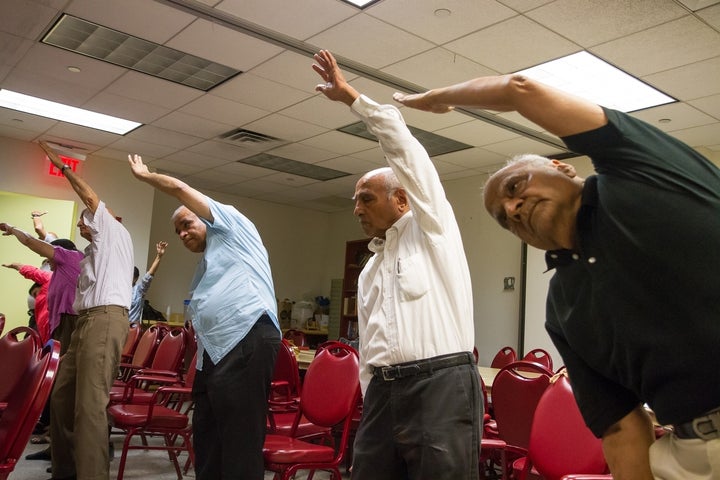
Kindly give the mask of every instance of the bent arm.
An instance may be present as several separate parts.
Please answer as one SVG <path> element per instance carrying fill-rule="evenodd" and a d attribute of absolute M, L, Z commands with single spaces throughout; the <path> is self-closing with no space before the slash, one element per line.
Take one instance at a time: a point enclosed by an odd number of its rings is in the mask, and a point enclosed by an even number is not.
<path fill-rule="evenodd" d="M 561 137 L 596 129 L 606 124 L 607 120 L 601 107 L 592 102 L 554 88 L 518 74 L 491 77 L 482 77 L 446 87 L 433 89 L 421 94 L 406 95 L 397 92 L 393 96 L 395 100 L 409 107 L 439 113 L 448 111 L 455 107 L 481 108 L 502 111 L 516 111 L 531 121 L 553 134 Z"/>
<path fill-rule="evenodd" d="M 143 162 L 141 156 L 135 154 L 128 157 L 132 172 L 135 177 L 161 191 L 178 199 L 184 206 L 200 217 L 212 222 L 214 219 L 211 212 L 209 204 L 205 195 L 178 179 L 164 174 L 150 172 L 148 168 Z"/>
<path fill-rule="evenodd" d="M 49 259 L 54 258 L 54 248 L 48 243 L 42 240 L 36 238 L 23 231 L 16 228 L 5 223 L 0 223 L 0 231 L 2 231 L 4 235 L 14 235 L 20 243 L 24 245 L 39 255 Z"/>
<path fill-rule="evenodd" d="M 652 420 L 642 406 L 638 406 L 607 430 L 602 438 L 603 451 L 614 480 L 652 480 L 653 476 L 650 468 L 649 449 L 654 440 Z"/>
<path fill-rule="evenodd" d="M 147 273 L 154 276 L 155 273 L 160 264 L 163 255 L 168 244 L 167 242 L 161 241 L 156 244 L 156 249 L 157 253 Z"/>
<path fill-rule="evenodd" d="M 39 144 L 55 167 L 61 171 L 88 210 L 94 214 L 99 204 L 99 199 L 97 195 L 87 182 L 77 175 L 69 168 L 63 169 L 64 163 L 56 153 L 44 142 L 40 142 Z"/>

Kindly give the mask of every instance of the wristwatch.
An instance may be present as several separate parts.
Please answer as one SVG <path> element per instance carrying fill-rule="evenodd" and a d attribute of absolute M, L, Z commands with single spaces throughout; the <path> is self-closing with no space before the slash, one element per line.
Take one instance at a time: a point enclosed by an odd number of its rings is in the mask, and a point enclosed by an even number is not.
<path fill-rule="evenodd" d="M 70 165 L 66 164 L 64 164 L 61 168 L 61 172 L 64 176 L 66 174 L 64 173 L 66 169 L 70 169 L 71 167 Z"/>

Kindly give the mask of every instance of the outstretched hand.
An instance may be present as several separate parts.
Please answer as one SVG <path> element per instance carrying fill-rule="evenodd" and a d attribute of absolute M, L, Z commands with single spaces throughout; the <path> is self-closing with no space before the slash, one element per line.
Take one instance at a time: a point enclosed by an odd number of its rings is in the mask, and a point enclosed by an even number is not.
<path fill-rule="evenodd" d="M 435 104 L 429 101 L 428 98 L 427 92 L 418 94 L 404 94 L 396 91 L 393 95 L 394 100 L 408 107 L 424 111 L 435 113 L 446 113 L 454 110 L 454 106 L 439 104 Z"/>
<path fill-rule="evenodd" d="M 328 50 L 321 50 L 313 56 L 316 63 L 311 67 L 321 76 L 325 83 L 318 84 L 315 88 L 315 90 L 322 93 L 331 100 L 336 101 L 340 101 L 348 105 L 352 104 L 359 94 L 353 87 L 348 84 L 333 55 Z"/>
<path fill-rule="evenodd" d="M 48 144 L 44 141 L 40 141 L 39 146 L 44 150 L 51 162 L 56 168 L 60 169 L 64 166 L 64 162 L 60 158 L 58 154 L 50 148 Z"/>
<path fill-rule="evenodd" d="M 128 158 L 132 173 L 138 180 L 143 180 L 151 174 L 148 168 L 143 162 L 141 156 L 136 154 L 128 155 Z"/>
<path fill-rule="evenodd" d="M 12 235 L 12 231 L 13 227 L 10 225 L 6 223 L 0 223 L 0 231 L 2 231 L 2 236 L 7 236 Z"/>
<path fill-rule="evenodd" d="M 159 256 L 163 256 L 165 252 L 168 245 L 168 242 L 164 241 L 161 241 L 156 244 L 156 249 L 158 257 Z"/>

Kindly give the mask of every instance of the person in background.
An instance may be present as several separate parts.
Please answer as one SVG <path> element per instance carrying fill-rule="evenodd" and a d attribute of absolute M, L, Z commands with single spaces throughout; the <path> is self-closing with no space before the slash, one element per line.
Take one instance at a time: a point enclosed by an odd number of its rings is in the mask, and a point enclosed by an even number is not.
<path fill-rule="evenodd" d="M 35 317 L 35 308 L 36 298 L 42 286 L 36 282 L 31 285 L 28 291 L 28 297 L 27 301 L 28 307 L 28 326 L 36 331 L 37 325 Z"/>
<path fill-rule="evenodd" d="M 606 108 L 550 87 L 519 74 L 480 78 L 419 94 L 395 94 L 395 99 L 406 106 L 433 112 L 445 112 L 457 106 L 517 112 L 549 132 L 560 137 L 571 151 L 589 156 L 597 174 L 581 179 L 571 165 L 535 155 L 521 155 L 489 178 L 484 191 L 484 206 L 499 224 L 529 244 L 545 251 L 548 269 L 555 269 L 548 291 L 546 329 L 566 364 L 578 405 L 589 428 L 602 440 L 605 455 L 614 479 L 720 479 L 720 382 L 716 381 L 720 358 L 720 297 L 717 292 L 720 268 L 720 169 L 689 146 L 650 125 L 624 113 Z M 642 404 L 649 404 L 660 423 L 674 425 L 674 432 L 655 441 L 651 419 Z"/>
<path fill-rule="evenodd" d="M 108 209 L 87 182 L 73 172 L 69 165 L 65 165 L 57 154 L 42 141 L 41 146 L 55 167 L 60 170 L 85 206 L 77 223 L 82 237 L 89 242 L 80 265 L 80 269 L 73 308 L 78 314 L 76 326 L 55 381 L 51 399 L 51 442 L 53 479 L 109 479 L 108 428 L 106 410 L 109 400 L 109 392 L 116 376 L 121 354 L 128 332 L 128 314 L 132 290 L 133 246 L 129 232 Z"/>
<path fill-rule="evenodd" d="M 151 266 L 139 282 L 139 270 L 135 266 L 133 272 L 133 287 L 131 305 L 129 313 L 129 321 L 141 321 L 143 317 L 144 298 L 148 290 L 167 247 L 168 243 L 164 241 L 161 241 L 156 244 L 156 255 Z"/>
<path fill-rule="evenodd" d="M 177 179 L 166 175 L 150 172 L 139 155 L 129 155 L 130 167 L 136 178 L 178 199 L 182 204 L 171 217 L 176 231 L 188 251 L 203 254 L 192 282 L 189 309 L 198 342 L 197 372 L 193 386 L 193 435 L 196 455 L 195 472 L 198 480 L 236 479 L 241 480 L 262 480 L 264 476 L 263 446 L 266 428 L 267 400 L 275 362 L 281 339 L 273 282 L 267 252 L 253 223 L 232 206 L 221 204 Z"/>
<path fill-rule="evenodd" d="M 482 394 L 472 352 L 474 341 L 473 307 L 470 275 L 457 222 L 433 164 L 424 148 L 412 135 L 396 106 L 378 104 L 358 92 L 348 84 L 330 52 L 322 50 L 314 56 L 316 64 L 312 66 L 325 82 L 315 88 L 328 98 L 346 104 L 378 139 L 390 167 L 374 170 L 364 175 L 356 184 L 354 212 L 366 234 L 373 237 L 368 248 L 374 253 L 361 272 L 358 283 L 359 344 L 361 384 L 364 396 L 363 413 L 354 445 L 352 476 L 354 480 L 396 480 L 400 479 L 477 480 L 482 412 Z"/>
<path fill-rule="evenodd" d="M 49 316 L 47 302 L 48 293 L 52 272 L 30 265 L 15 262 L 1 265 L 5 267 L 16 270 L 24 277 L 40 285 L 40 289 L 35 296 L 34 312 L 35 328 L 40 337 L 42 344 L 45 344 L 50 338 L 50 333 Z M 4 223 L 0 223 L 0 230 L 2 230 L 4 235 L 11 235 L 4 228 L 14 229 Z"/>
<path fill-rule="evenodd" d="M 77 250 L 74 243 L 67 239 L 55 239 L 51 243 L 34 237 L 23 231 L 4 223 L 0 223 L 0 230 L 5 235 L 14 235 L 20 243 L 24 245 L 47 260 L 52 273 L 34 267 L 24 266 L 19 272 L 32 272 L 34 278 L 49 278 L 43 287 L 46 291 L 44 302 L 46 310 L 46 326 L 47 333 L 41 333 L 41 338 L 44 334 L 60 342 L 60 352 L 61 356 L 65 354 L 70 343 L 70 339 L 75 327 L 77 316 L 73 306 L 77 281 L 80 271 L 80 262 L 84 255 Z M 51 460 L 51 452 L 49 448 L 27 455 L 25 460 Z M 49 425 L 50 412 L 49 401 L 43 412 L 39 424 L 44 425 Z M 48 443 L 40 436 L 34 438 L 35 443 Z"/>

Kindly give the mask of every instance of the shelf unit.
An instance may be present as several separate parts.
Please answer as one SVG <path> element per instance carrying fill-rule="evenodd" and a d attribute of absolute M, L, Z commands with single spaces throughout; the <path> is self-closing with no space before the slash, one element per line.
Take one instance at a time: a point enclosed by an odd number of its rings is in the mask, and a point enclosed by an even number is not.
<path fill-rule="evenodd" d="M 372 255 L 368 247 L 370 239 L 347 241 L 346 246 L 344 268 L 344 273 L 342 289 L 339 336 L 352 340 L 357 339 L 358 333 L 357 300 L 358 282 L 358 278 L 367 261 Z"/>

